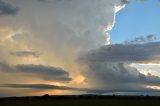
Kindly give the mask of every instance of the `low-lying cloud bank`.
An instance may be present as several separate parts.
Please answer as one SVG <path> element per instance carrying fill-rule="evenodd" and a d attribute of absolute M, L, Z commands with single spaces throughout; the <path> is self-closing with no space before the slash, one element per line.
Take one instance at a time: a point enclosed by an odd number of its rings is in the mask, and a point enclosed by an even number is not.
<path fill-rule="evenodd" d="M 46 89 L 59 90 L 74 90 L 77 88 L 73 88 L 65 86 L 59 86 L 55 85 L 43 84 L 5 84 L 1 85 L 1 87 L 5 87 L 14 88 L 24 88 L 37 89 L 45 89 L 48 90 Z"/>
<path fill-rule="evenodd" d="M 59 90 L 74 91 L 81 91 L 86 93 L 90 93 L 101 94 L 114 93 L 118 92 L 125 93 L 129 92 L 138 93 L 138 92 L 141 93 L 143 92 L 150 93 L 152 92 L 153 93 L 155 92 L 160 93 L 160 90 L 148 89 L 150 88 L 142 89 L 133 90 L 123 89 L 109 89 L 111 90 L 107 89 L 109 90 L 105 89 L 96 89 L 80 88 L 76 88 L 65 86 L 61 86 L 46 84 L 3 84 L 1 85 L 0 86 L 0 87 L 9 88 L 24 89 L 30 89 L 45 90 Z"/>

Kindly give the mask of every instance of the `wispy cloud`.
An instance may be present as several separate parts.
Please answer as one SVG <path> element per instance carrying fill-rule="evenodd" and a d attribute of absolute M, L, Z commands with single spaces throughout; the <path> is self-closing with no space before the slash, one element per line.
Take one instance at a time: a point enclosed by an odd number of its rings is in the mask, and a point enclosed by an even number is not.
<path fill-rule="evenodd" d="M 39 52 L 33 51 L 17 51 L 13 52 L 10 52 L 10 54 L 14 56 L 18 56 L 22 57 L 31 56 L 36 58 L 40 57 L 41 54 Z"/>
<path fill-rule="evenodd" d="M 139 44 L 151 42 L 155 42 L 159 40 L 156 35 L 152 34 L 148 34 L 150 35 L 139 37 L 137 37 L 133 40 L 124 42 L 127 44 L 134 44 L 139 43 Z"/>

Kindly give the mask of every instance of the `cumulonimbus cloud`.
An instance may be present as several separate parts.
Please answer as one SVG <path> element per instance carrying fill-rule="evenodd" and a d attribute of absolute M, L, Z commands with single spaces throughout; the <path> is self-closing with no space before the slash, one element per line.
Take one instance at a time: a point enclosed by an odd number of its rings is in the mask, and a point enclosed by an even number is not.
<path fill-rule="evenodd" d="M 38 0 L 42 2 L 37 3 L 37 0 L 31 1 L 26 0 L 18 3 L 22 9 L 20 14 L 13 18 L 13 20 L 8 21 L 8 18 L 0 20 L 5 25 L 10 25 L 10 23 L 14 23 L 17 28 L 21 27 L 24 25 L 28 26 L 28 29 L 31 29 L 32 34 L 30 35 L 34 38 L 27 40 L 21 39 L 21 43 L 22 42 L 26 41 L 27 48 L 34 46 L 33 48 L 39 48 L 38 50 L 42 51 L 45 50 L 47 56 L 41 60 L 45 63 L 48 63 L 48 56 L 54 65 L 54 60 L 58 60 L 58 62 L 62 64 L 62 67 L 69 67 L 69 71 L 75 73 L 73 72 L 77 70 L 72 69 L 74 66 L 72 60 L 75 60 L 79 51 L 84 52 L 85 50 L 98 48 L 100 49 L 93 50 L 82 56 L 79 61 L 81 61 L 87 67 L 83 73 L 86 77 L 86 79 L 91 85 L 95 85 L 95 89 L 100 88 L 105 90 L 86 90 L 89 92 L 101 92 L 116 91 L 141 91 L 146 89 L 145 86 L 148 85 L 159 85 L 160 80 L 158 76 L 150 75 L 152 74 L 145 75 L 141 73 L 135 68 L 134 68 L 129 65 L 133 62 L 139 63 L 140 62 L 157 61 L 159 58 L 159 43 L 155 42 L 143 44 L 120 44 L 110 45 L 99 48 L 100 46 L 105 44 L 106 33 L 103 32 L 106 30 L 111 30 L 114 25 L 116 12 L 124 7 L 128 0 Z M 20 64 L 11 66 L 6 63 L 0 63 L 0 70 L 4 72 L 4 70 L 10 72 L 23 73 L 27 75 L 34 75 L 39 78 L 49 81 L 71 81 L 71 79 L 68 72 L 62 69 L 57 68 L 52 66 L 29 64 Z M 23 88 L 27 87 L 34 88 L 46 88 L 51 86 L 41 85 L 8 85 L 8 86 Z M 31 52 L 21 51 L 11 53 L 11 55 L 18 56 L 27 56 L 31 55 L 35 56 L 35 54 Z M 2 42 L 5 46 L 5 51 L 14 51 L 7 46 L 7 42 Z M 8 56 L 2 56 L 3 50 L 0 57 L 4 57 L 3 61 L 7 60 Z M 16 45 L 13 41 L 11 45 Z M 138 41 L 140 40 L 138 37 Z"/>
<path fill-rule="evenodd" d="M 20 73 L 24 73 L 25 77 L 30 76 L 34 76 L 42 79 L 48 81 L 66 81 L 68 82 L 72 80 L 69 76 L 69 73 L 62 69 L 58 69 L 54 67 L 50 67 L 43 65 L 25 64 L 27 60 L 24 61 L 19 58 L 20 56 L 33 55 L 33 53 L 25 52 L 20 51 L 16 52 L 18 50 L 26 50 L 46 51 L 44 57 L 40 58 L 40 62 L 42 62 L 45 64 L 60 64 L 60 66 L 67 70 L 74 75 L 75 74 L 80 73 L 76 66 L 78 64 L 73 61 L 77 58 L 77 54 L 81 51 L 98 47 L 101 45 L 105 44 L 106 35 L 103 31 L 109 27 L 111 29 L 114 23 L 115 19 L 115 15 L 117 11 L 117 6 L 119 11 L 125 4 L 127 0 L 82 0 L 38 0 L 41 1 L 50 1 L 48 2 L 38 2 L 37 0 L 31 1 L 30 0 L 24 1 L 20 1 L 16 0 L 16 2 L 9 1 L 9 3 L 17 5 L 21 10 L 17 16 L 11 18 L 7 16 L 4 20 L 3 17 L 0 21 L 4 26 L 9 26 L 10 28 L 10 23 L 12 23 L 15 29 L 24 28 L 26 32 L 29 32 L 29 36 L 25 36 L 25 38 L 20 39 L 20 36 L 16 36 L 16 39 L 12 39 L 15 41 L 8 41 L 3 42 L 4 48 L 5 50 L 1 49 L 0 54 L 3 59 L 2 61 L 10 62 L 0 66 L 1 70 L 6 72 L 13 73 L 11 72 Z M 10 54 L 5 52 L 10 51 L 15 52 Z M 58 74 L 57 71 L 63 72 L 60 74 Z M 20 64 L 22 60 L 24 64 Z M 4 35 L 6 38 L 6 32 Z M 20 45 L 25 47 L 19 47 Z M 8 71 L 12 69 L 14 71 Z M 9 42 L 11 46 L 8 45 Z M 15 61 L 18 60 L 19 62 Z M 13 64 L 15 65 L 8 65 Z"/>

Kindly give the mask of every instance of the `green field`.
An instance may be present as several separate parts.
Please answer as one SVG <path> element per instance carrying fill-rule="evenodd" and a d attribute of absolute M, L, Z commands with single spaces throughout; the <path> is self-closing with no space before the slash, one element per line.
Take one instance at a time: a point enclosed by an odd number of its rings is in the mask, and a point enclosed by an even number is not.
<path fill-rule="evenodd" d="M 60 99 L 62 100 L 1 100 L 0 102 L 0 106 L 78 106 L 76 105 L 81 106 L 160 106 L 160 100 L 156 99 L 66 99 L 68 100 L 64 99 Z"/>

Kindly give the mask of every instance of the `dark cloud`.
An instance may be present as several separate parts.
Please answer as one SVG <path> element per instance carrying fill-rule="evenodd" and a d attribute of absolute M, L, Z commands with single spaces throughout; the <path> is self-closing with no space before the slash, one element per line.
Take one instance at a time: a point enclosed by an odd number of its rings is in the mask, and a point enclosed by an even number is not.
<path fill-rule="evenodd" d="M 154 42 L 158 40 L 157 36 L 154 35 L 154 34 L 150 34 L 144 37 L 138 37 L 133 40 L 124 42 L 127 44 L 131 44 L 129 43 L 133 44 L 142 43 Z"/>
<path fill-rule="evenodd" d="M 10 52 L 10 54 L 14 56 L 18 56 L 22 57 L 31 56 L 36 58 L 40 57 L 40 53 L 35 51 L 16 51 L 14 52 Z"/>
<path fill-rule="evenodd" d="M 24 76 L 36 76 L 37 78 L 41 78 L 45 80 L 52 81 L 59 81 L 68 82 L 72 80 L 69 76 L 69 73 L 66 71 L 60 68 L 49 66 L 42 65 L 26 64 L 20 64 L 12 66 L 6 63 L 0 62 L 0 71 L 12 73 L 20 73 L 27 74 Z"/>
<path fill-rule="evenodd" d="M 119 89 L 105 90 L 98 90 L 94 89 L 96 90 L 92 89 L 94 90 L 90 89 L 91 90 L 86 90 L 87 93 L 92 93 L 101 94 L 114 93 L 118 93 L 122 94 L 120 93 L 128 95 L 130 93 L 135 93 L 133 94 L 138 93 L 138 96 L 141 92 L 141 94 L 148 93 L 152 93 L 157 92 L 155 93 L 160 93 L 160 90 L 149 89 L 145 89 L 139 90 L 138 89 L 136 90 L 122 89 L 123 90 Z"/>
<path fill-rule="evenodd" d="M 16 88 L 25 88 L 38 89 L 46 89 L 59 90 L 74 90 L 77 88 L 74 88 L 63 86 L 52 85 L 46 84 L 4 84 L 2 85 L 1 86 L 1 87 L 5 87 Z"/>
<path fill-rule="evenodd" d="M 41 77 L 46 80 L 50 80 L 65 81 L 71 81 L 71 78 L 69 77 L 69 73 L 64 70 L 61 68 L 54 67 L 50 66 L 38 65 L 28 64 L 30 65 L 22 64 L 18 64 L 20 65 L 16 65 L 16 69 L 20 71 L 20 72 L 29 73 L 41 76 Z"/>
<path fill-rule="evenodd" d="M 33 89 L 44 90 L 61 90 L 76 91 L 80 91 L 88 93 L 104 94 L 107 93 L 124 92 L 123 93 L 127 92 L 125 93 L 130 92 L 135 92 L 133 93 L 138 92 L 138 93 L 145 92 L 155 92 L 159 93 L 160 91 L 160 90 L 148 89 L 150 88 L 144 89 L 146 90 L 142 89 L 144 90 L 139 89 L 135 90 L 131 90 L 125 89 L 127 90 L 121 89 L 123 90 L 119 89 L 118 90 L 116 89 L 109 90 L 105 89 L 94 89 L 80 88 L 76 88 L 65 86 L 61 86 L 46 84 L 4 84 L 0 85 L 0 87 L 14 88 L 19 89 L 24 89 L 22 88 L 27 89 L 25 88 L 29 89 Z"/>
<path fill-rule="evenodd" d="M 160 42 L 150 42 L 152 43 L 136 44 L 116 44 L 102 47 L 99 49 L 88 52 L 85 56 L 82 56 L 82 60 L 90 61 L 95 62 L 127 62 L 133 62 L 150 61 L 155 60 L 159 61 L 160 59 Z"/>
<path fill-rule="evenodd" d="M 0 62 L 0 71 L 8 72 L 9 71 L 13 69 L 5 62 Z"/>
<path fill-rule="evenodd" d="M 128 4 L 129 2 L 129 0 L 121 0 L 122 4 Z"/>
<path fill-rule="evenodd" d="M 132 91 L 139 89 L 143 90 L 146 89 L 146 86 L 159 86 L 160 84 L 160 77 L 151 74 L 145 75 L 141 73 L 135 68 L 131 66 L 131 63 L 137 63 L 144 62 L 142 63 L 152 62 L 156 62 L 160 60 L 160 42 L 150 42 L 152 43 L 136 44 L 117 44 L 106 46 L 96 50 L 91 51 L 84 56 L 83 56 L 79 59 L 82 64 L 86 65 L 86 69 L 85 70 L 84 75 L 86 75 L 87 81 L 93 85 L 94 87 L 98 87 L 108 89 L 113 89 L 117 88 L 117 92 L 119 90 L 124 90 L 128 89 L 127 91 L 131 90 Z"/>
<path fill-rule="evenodd" d="M 134 0 L 137 1 L 142 2 L 146 2 L 148 0 Z"/>
<path fill-rule="evenodd" d="M 1 0 L 0 1 L 0 15 L 13 15 L 17 14 L 17 13 L 19 9 L 18 7 L 13 6 L 10 4 Z"/>

